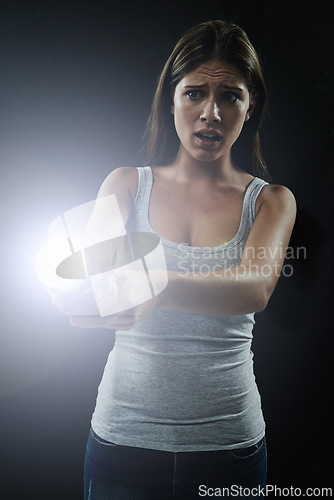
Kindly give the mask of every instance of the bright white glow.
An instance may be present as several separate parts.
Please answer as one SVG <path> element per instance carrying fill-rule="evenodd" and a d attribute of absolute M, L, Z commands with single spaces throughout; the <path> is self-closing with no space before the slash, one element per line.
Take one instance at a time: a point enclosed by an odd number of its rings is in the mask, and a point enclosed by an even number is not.
<path fill-rule="evenodd" d="M 71 250 L 68 238 L 64 236 L 62 237 L 54 238 L 48 241 L 41 247 L 36 256 L 35 265 L 36 272 L 41 282 L 45 285 L 52 288 L 66 288 L 74 284 L 78 280 L 60 278 L 56 273 L 56 269 L 60 262 L 71 255 Z"/>
<path fill-rule="evenodd" d="M 105 316 L 129 309 L 145 302 L 161 292 L 167 285 L 167 274 L 165 258 L 161 242 L 152 241 L 144 245 L 145 250 L 141 249 L 144 238 L 137 239 L 138 249 L 133 253 L 132 242 L 129 249 L 133 260 L 114 269 L 110 258 L 110 267 L 104 272 L 96 274 L 87 272 L 87 265 L 85 258 L 85 250 L 106 241 L 117 239 L 124 242 L 123 236 L 127 233 L 115 195 L 110 195 L 77 206 L 54 219 L 49 226 L 49 240 L 39 251 L 36 260 L 36 271 L 39 278 L 49 288 L 66 289 L 80 285 L 81 279 L 71 279 L 63 278 L 56 274 L 57 268 L 69 257 L 74 256 L 65 265 L 71 266 L 69 274 L 62 275 L 76 276 L 76 263 L 83 262 L 93 295 L 100 315 Z M 155 270 L 165 270 L 164 279 L 156 283 L 149 272 Z M 118 249 L 111 250 L 116 256 L 124 251 L 126 256 L 126 243 L 123 250 L 121 243 Z M 96 254 L 92 253 L 94 259 L 103 261 L 103 255 L 99 256 L 95 247 Z M 90 262 L 90 255 L 88 250 L 87 257 L 87 262 Z M 75 258 L 81 253 L 82 261 Z M 140 253 L 140 258 L 135 258 L 136 253 Z"/>
<path fill-rule="evenodd" d="M 62 288 L 73 284 L 78 280 L 62 278 L 56 274 L 56 270 L 59 264 L 73 253 L 81 252 L 85 267 L 85 261 L 84 248 L 109 239 L 125 234 L 125 228 L 115 194 L 109 195 L 85 203 L 73 208 L 54 219 L 50 224 L 48 229 L 49 239 L 38 252 L 36 259 L 36 272 L 41 282 L 49 287 Z"/>

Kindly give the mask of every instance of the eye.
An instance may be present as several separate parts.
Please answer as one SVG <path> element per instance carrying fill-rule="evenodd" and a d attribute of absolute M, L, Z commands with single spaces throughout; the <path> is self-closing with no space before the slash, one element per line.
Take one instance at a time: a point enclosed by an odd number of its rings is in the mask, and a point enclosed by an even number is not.
<path fill-rule="evenodd" d="M 235 93 L 230 91 L 227 91 L 222 94 L 222 99 L 227 102 L 231 103 L 235 103 L 239 98 L 239 95 Z"/>
<path fill-rule="evenodd" d="M 186 92 L 186 96 L 191 100 L 196 100 L 201 98 L 202 96 L 203 98 L 203 91 L 196 89 L 192 90 L 190 90 Z"/>

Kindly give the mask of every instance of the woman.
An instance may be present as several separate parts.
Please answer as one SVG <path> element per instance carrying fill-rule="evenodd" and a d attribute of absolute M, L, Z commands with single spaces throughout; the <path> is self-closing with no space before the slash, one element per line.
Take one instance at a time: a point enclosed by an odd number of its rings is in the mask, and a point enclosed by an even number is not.
<path fill-rule="evenodd" d="M 109 357 L 100 386 L 86 453 L 85 474 L 85 499 L 128 499 L 154 500 L 170 498 L 191 499 L 216 495 L 251 487 L 253 496 L 262 496 L 266 478 L 265 426 L 253 370 L 251 346 L 254 313 L 264 310 L 277 282 L 295 219 L 295 199 L 286 187 L 268 184 L 260 149 L 259 130 L 266 100 L 266 89 L 257 55 L 244 32 L 238 26 L 222 21 L 201 23 L 187 32 L 177 44 L 163 70 L 158 85 L 149 122 L 149 167 L 117 169 L 110 174 L 101 187 L 100 196 L 116 194 L 122 215 L 130 229 L 141 232 L 155 232 L 160 236 L 164 249 L 168 272 L 168 284 L 164 291 L 153 299 L 124 312 L 105 317 L 71 317 L 71 324 L 80 327 L 105 327 L 117 330 L 115 346 Z M 135 281 L 131 277 L 123 282 L 119 293 L 130 293 Z"/>

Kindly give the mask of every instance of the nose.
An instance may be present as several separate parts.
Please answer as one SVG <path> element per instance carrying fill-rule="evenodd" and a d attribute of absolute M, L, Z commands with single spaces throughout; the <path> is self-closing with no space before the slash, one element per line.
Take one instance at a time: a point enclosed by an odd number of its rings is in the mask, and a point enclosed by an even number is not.
<path fill-rule="evenodd" d="M 200 116 L 201 121 L 204 122 L 221 122 L 221 120 L 220 111 L 216 101 L 212 99 L 212 100 L 206 102 Z"/>

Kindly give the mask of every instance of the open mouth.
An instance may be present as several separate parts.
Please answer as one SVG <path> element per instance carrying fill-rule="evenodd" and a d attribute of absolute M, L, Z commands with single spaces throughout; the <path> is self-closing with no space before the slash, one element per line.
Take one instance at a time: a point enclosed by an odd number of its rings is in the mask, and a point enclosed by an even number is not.
<path fill-rule="evenodd" d="M 221 139 L 222 138 L 218 135 L 209 134 L 199 133 L 195 133 L 195 136 L 199 138 L 201 140 L 206 142 L 210 142 L 214 143 L 220 141 Z"/>

